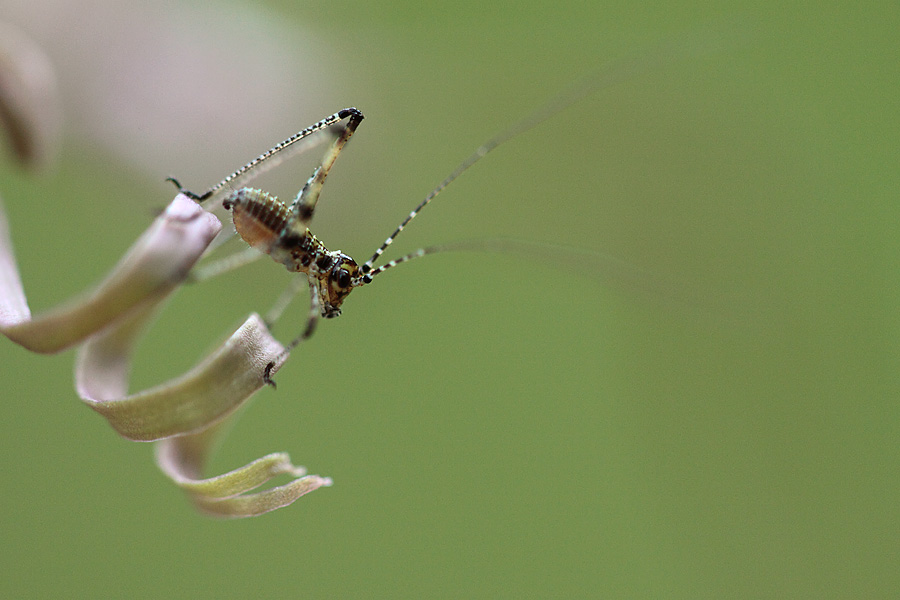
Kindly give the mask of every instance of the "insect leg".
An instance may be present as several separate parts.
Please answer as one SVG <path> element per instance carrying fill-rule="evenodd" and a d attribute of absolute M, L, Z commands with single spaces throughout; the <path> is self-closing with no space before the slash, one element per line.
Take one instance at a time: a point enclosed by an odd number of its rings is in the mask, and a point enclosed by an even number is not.
<path fill-rule="evenodd" d="M 198 202 L 203 202 L 242 187 L 255 177 L 277 166 L 284 160 L 308 148 L 318 142 L 312 134 L 322 131 L 348 117 L 356 117 L 356 122 L 353 126 L 354 130 L 363 117 L 362 113 L 354 108 L 348 108 L 335 113 L 300 131 L 273 147 L 231 174 L 224 179 L 200 195 L 185 189 L 178 180 L 172 177 L 166 178 L 178 188 L 179 192 Z"/>
<path fill-rule="evenodd" d="M 284 311 L 297 295 L 306 283 L 303 276 L 292 276 L 290 284 L 279 297 L 265 316 L 264 321 L 269 328 L 271 329 L 276 321 L 280 318 Z"/>
<path fill-rule="evenodd" d="M 326 152 L 321 164 L 315 170 L 310 178 L 299 193 L 290 207 L 293 215 L 304 228 L 311 221 L 323 185 L 330 170 L 344 146 L 362 121 L 364 117 L 360 111 L 354 108 L 349 108 L 337 113 L 341 119 L 349 117 L 347 125 L 342 128 L 332 144 Z"/>
<path fill-rule="evenodd" d="M 190 272 L 189 279 L 192 282 L 200 282 L 238 268 L 255 261 L 264 255 L 253 247 L 248 247 L 243 250 L 234 253 L 230 255 L 197 267 Z"/>
<path fill-rule="evenodd" d="M 305 328 L 302 333 L 288 344 L 276 360 L 267 364 L 263 375 L 263 379 L 266 384 L 276 388 L 275 381 L 271 378 L 271 371 L 274 367 L 277 361 L 311 336 L 314 332 L 320 316 L 320 312 L 317 283 L 313 278 L 309 278 L 308 282 L 310 295 L 310 308 Z"/>

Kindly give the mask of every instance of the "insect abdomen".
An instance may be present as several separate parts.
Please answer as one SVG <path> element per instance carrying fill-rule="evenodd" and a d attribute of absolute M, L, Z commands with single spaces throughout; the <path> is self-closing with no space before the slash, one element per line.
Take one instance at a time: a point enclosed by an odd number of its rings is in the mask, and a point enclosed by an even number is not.
<path fill-rule="evenodd" d="M 243 188 L 232 194 L 223 204 L 227 208 L 232 210 L 234 226 L 237 232 L 247 244 L 265 253 L 270 252 L 289 219 L 291 215 L 289 208 L 276 197 L 261 190 L 250 188 Z"/>

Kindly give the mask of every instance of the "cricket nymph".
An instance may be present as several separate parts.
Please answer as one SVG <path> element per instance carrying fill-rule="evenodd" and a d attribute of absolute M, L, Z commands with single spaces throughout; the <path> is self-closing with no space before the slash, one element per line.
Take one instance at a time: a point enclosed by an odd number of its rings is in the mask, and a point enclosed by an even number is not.
<path fill-rule="evenodd" d="M 340 306 L 353 288 L 371 282 L 371 275 L 362 275 L 358 265 L 351 257 L 338 251 L 330 251 L 305 227 L 301 230 L 295 225 L 296 221 L 290 208 L 276 197 L 258 189 L 242 188 L 232 193 L 223 203 L 224 208 L 232 211 L 235 230 L 248 245 L 268 255 L 291 271 L 305 273 L 316 286 L 322 316 L 328 318 L 341 315 Z"/>
<path fill-rule="evenodd" d="M 300 343 L 311 336 L 320 317 L 335 317 L 341 314 L 341 305 L 354 288 L 371 283 L 374 277 L 400 264 L 426 255 L 453 249 L 476 248 L 473 244 L 464 244 L 424 247 L 375 267 L 376 263 L 406 226 L 439 194 L 458 177 L 500 144 L 532 128 L 585 95 L 596 86 L 588 86 L 553 101 L 480 146 L 426 196 L 402 221 L 362 265 L 340 251 L 330 251 L 310 231 L 308 226 L 312 219 L 326 178 L 341 151 L 364 119 L 363 113 L 355 108 L 345 108 L 296 133 L 244 165 L 201 194 L 186 190 L 176 178 L 168 178 L 182 194 L 199 203 L 213 205 L 227 190 L 231 190 L 221 205 L 231 211 L 235 230 L 249 246 L 271 257 L 291 271 L 306 273 L 310 294 L 310 309 L 304 331 L 284 347 L 283 353 L 287 354 Z M 307 142 L 313 143 L 312 136 L 320 135 L 331 141 L 321 162 L 290 205 L 259 189 L 243 187 L 243 183 L 307 147 Z M 227 271 L 245 261 L 226 257 L 221 263 Z M 265 383 L 275 385 L 270 376 L 276 362 L 270 362 L 262 376 Z M 287 304 L 289 299 L 271 312 L 276 319 Z"/>

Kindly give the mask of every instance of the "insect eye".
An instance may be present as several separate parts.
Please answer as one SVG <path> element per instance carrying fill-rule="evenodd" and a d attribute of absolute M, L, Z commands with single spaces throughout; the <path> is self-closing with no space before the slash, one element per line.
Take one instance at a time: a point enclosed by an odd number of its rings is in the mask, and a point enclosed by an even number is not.
<path fill-rule="evenodd" d="M 342 269 L 338 273 L 337 278 L 337 282 L 338 286 L 342 288 L 346 288 L 350 287 L 351 283 L 351 279 L 350 275 L 348 271 Z"/>

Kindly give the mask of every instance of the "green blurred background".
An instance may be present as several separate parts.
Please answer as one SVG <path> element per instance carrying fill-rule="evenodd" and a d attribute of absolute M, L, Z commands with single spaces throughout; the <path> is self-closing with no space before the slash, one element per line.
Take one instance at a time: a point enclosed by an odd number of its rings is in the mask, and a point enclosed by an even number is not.
<path fill-rule="evenodd" d="M 72 388 L 72 353 L 41 358 L 4 340 L 1 347 L 3 483 L 0 595 L 4 597 L 653 598 L 887 598 L 900 596 L 900 433 L 898 225 L 898 12 L 896 3 L 681 3 L 644 7 L 631 2 L 372 3 L 349 0 L 324 4 L 263 2 L 283 25 L 318 36 L 313 101 L 271 96 L 256 109 L 297 113 L 284 130 L 264 132 L 267 145 L 343 106 L 358 105 L 368 116 L 326 185 L 313 231 L 329 245 L 364 260 L 422 196 L 480 143 L 583 75 L 611 61 L 711 30 L 735 31 L 735 43 L 649 71 L 599 93 L 496 151 L 456 183 L 398 239 L 396 254 L 432 243 L 487 236 L 540 240 L 605 252 L 675 283 L 674 290 L 639 289 L 590 262 L 581 271 L 533 256 L 446 254 L 404 266 L 348 298 L 342 318 L 324 324 L 241 416 L 214 461 L 215 474 L 279 449 L 336 484 L 258 519 L 221 522 L 199 516 L 153 465 L 151 446 L 121 441 L 100 417 L 80 404 Z M 55 170 L 37 178 L 4 161 L 0 186 L 32 308 L 49 308 L 100 278 L 173 194 L 161 180 L 173 172 L 201 189 L 265 148 L 254 141 L 201 150 L 218 170 L 177 163 L 160 173 L 123 160 L 101 145 L 69 134 Z M 185 369 L 253 310 L 265 311 L 289 277 L 270 260 L 179 293 L 140 348 L 134 386 L 149 386 Z M 286 340 L 299 330 L 305 308 L 299 301 L 275 330 Z M 305 165 L 273 185 L 286 197 L 308 177 Z M 181 33 L 192 27 L 183 5 L 165 4 Z M 224 98 L 192 88 L 196 102 L 213 107 Z M 278 73 L 278 55 L 257 58 Z M 238 90 L 243 74 L 223 71 Z"/>

